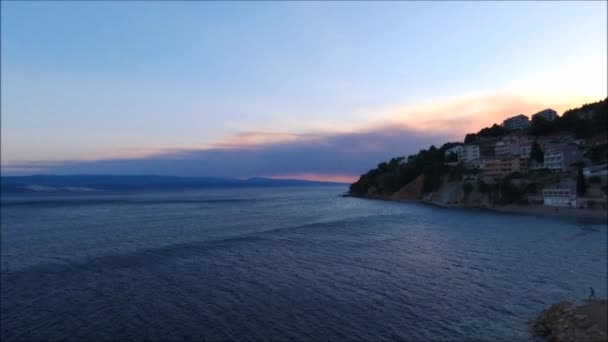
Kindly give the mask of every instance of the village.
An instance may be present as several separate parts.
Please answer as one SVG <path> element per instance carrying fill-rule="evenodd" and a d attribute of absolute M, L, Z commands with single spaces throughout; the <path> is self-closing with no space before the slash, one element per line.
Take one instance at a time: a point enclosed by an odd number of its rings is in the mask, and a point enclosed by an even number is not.
<path fill-rule="evenodd" d="M 606 145 L 606 134 L 594 135 L 588 139 L 577 138 L 570 132 L 557 132 L 539 136 L 530 134 L 531 122 L 541 122 L 552 123 L 559 117 L 554 109 L 545 109 L 529 117 L 521 114 L 505 119 L 501 126 L 509 132 L 499 137 L 478 137 L 476 143 L 460 144 L 445 150 L 446 165 L 451 166 L 464 165 L 465 169 L 464 183 L 473 183 L 493 185 L 508 177 L 515 186 L 528 189 L 522 197 L 518 199 L 518 204 L 533 204 L 557 207 L 588 208 L 607 208 L 606 186 L 608 175 L 608 163 L 598 164 L 588 156 L 588 150 Z"/>
<path fill-rule="evenodd" d="M 604 216 L 608 207 L 608 98 L 600 101 L 565 111 L 561 116 L 554 109 L 545 109 L 529 116 L 520 114 L 505 118 L 502 123 L 483 128 L 476 133 L 466 134 L 463 142 L 448 142 L 439 147 L 432 146 L 407 157 L 396 157 L 371 169 L 350 186 L 349 196 L 384 199 L 401 201 L 414 200 L 441 206 L 476 207 L 519 212 L 549 213 L 558 212 L 562 215 L 585 216 Z"/>

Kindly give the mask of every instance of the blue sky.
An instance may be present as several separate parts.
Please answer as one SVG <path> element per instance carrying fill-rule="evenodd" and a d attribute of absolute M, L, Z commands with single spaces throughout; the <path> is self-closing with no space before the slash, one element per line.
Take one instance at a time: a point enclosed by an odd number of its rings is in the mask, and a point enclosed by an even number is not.
<path fill-rule="evenodd" d="M 460 138 L 469 130 L 490 124 L 504 116 L 552 107 L 561 110 L 606 97 L 607 23 L 605 2 L 156 2 L 2 2 L 2 173 L 32 165 L 55 165 L 55 171 L 70 172 L 94 161 L 122 165 L 106 172 L 151 173 L 149 160 L 173 154 L 197 156 L 227 147 L 241 151 L 226 158 L 240 158 L 253 150 L 284 148 L 297 144 L 321 148 L 314 151 L 299 149 L 301 168 L 270 158 L 248 161 L 260 164 L 237 176 L 325 174 L 350 175 L 362 173 L 386 157 L 414 152 L 432 142 Z M 343 169 L 321 165 L 320 153 L 343 154 L 345 146 L 335 143 L 345 137 L 368 137 L 363 145 L 374 146 L 375 160 L 353 159 Z M 193 165 L 205 164 L 205 168 L 165 172 L 204 175 L 225 175 L 235 165 L 231 160 L 192 160 Z M 400 127 L 400 147 L 382 146 L 396 127 Z M 454 129 L 447 113 L 456 114 L 464 124 Z"/>

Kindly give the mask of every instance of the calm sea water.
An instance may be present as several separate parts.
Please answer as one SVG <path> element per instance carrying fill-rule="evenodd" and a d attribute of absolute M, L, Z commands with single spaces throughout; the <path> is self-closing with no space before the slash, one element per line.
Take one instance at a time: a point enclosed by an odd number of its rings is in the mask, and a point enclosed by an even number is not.
<path fill-rule="evenodd" d="M 321 187 L 103 194 L 15 196 L 2 198 L 1 244 L 1 340 L 66 339 L 79 340 L 124 339 L 191 340 L 459 340 L 530 340 L 527 322 L 554 301 L 586 299 L 591 285 L 599 296 L 607 296 L 607 231 L 605 223 L 492 213 L 483 211 L 446 209 L 418 205 L 337 197 L 345 188 Z"/>

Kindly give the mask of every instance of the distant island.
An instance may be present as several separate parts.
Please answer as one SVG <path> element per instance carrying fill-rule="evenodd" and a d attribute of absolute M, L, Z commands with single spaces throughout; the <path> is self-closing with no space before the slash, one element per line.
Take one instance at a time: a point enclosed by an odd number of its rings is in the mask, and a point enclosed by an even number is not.
<path fill-rule="evenodd" d="M 122 190 L 174 190 L 216 188 L 255 187 L 298 186 L 343 185 L 343 183 L 324 182 L 289 179 L 275 179 L 258 177 L 246 179 L 240 179 L 205 177 L 181 177 L 146 175 L 34 175 L 30 176 L 1 176 L 0 187 L 2 193 L 45 192 L 76 192 Z"/>
<path fill-rule="evenodd" d="M 414 200 L 443 206 L 480 207 L 508 211 L 539 213 L 556 213 L 569 216 L 583 216 L 606 217 L 608 186 L 608 98 L 564 112 L 560 117 L 553 109 L 546 109 L 529 117 L 521 114 L 506 118 L 503 123 L 484 128 L 478 132 L 466 134 L 463 142 L 448 142 L 439 147 L 432 146 L 413 155 L 393 158 L 362 175 L 349 189 L 348 196 L 394 200 Z"/>

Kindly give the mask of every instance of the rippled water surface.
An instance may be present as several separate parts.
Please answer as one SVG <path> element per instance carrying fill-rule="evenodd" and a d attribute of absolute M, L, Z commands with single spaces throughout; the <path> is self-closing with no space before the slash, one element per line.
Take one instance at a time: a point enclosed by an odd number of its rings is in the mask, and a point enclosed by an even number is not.
<path fill-rule="evenodd" d="M 337 197 L 344 189 L 340 187 L 320 187 L 105 194 L 15 196 L 2 198 L 1 244 L 1 340 L 63 339 L 86 340 L 112 339 L 305 340 L 464 340 L 531 339 L 526 322 L 551 303 L 561 300 L 580 300 L 587 296 L 591 285 L 599 296 L 606 296 L 607 234 L 605 223 L 503 214 L 471 210 L 443 209 L 419 205 Z"/>

